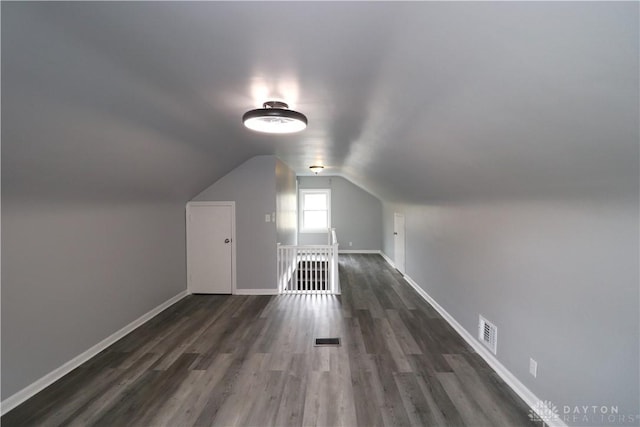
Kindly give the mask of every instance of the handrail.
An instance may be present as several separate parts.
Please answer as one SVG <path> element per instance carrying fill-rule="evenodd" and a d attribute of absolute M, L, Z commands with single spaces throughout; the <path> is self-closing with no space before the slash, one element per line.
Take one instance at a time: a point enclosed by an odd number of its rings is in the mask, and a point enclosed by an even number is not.
<path fill-rule="evenodd" d="M 278 247 L 283 248 L 296 248 L 309 249 L 322 248 L 326 248 L 334 245 L 286 245 L 278 244 Z"/>

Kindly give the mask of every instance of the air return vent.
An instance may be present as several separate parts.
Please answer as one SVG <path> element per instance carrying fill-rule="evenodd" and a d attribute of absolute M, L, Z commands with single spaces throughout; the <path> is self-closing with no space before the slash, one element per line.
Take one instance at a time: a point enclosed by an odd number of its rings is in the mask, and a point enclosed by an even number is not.
<path fill-rule="evenodd" d="M 478 339 L 495 355 L 497 351 L 497 327 L 493 324 L 485 319 L 481 314 L 479 317 L 479 332 Z"/>
<path fill-rule="evenodd" d="M 337 338 L 317 338 L 316 337 L 314 346 L 318 347 L 329 346 L 340 346 L 340 338 L 335 337 Z"/>

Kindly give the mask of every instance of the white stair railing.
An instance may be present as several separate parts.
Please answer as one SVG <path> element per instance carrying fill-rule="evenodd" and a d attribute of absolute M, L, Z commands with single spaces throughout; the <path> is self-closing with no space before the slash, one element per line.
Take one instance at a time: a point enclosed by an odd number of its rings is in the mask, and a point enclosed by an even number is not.
<path fill-rule="evenodd" d="M 279 293 L 284 294 L 340 294 L 338 267 L 338 244 L 334 229 L 329 231 L 330 244 L 324 245 L 308 245 L 302 246 L 278 245 L 277 268 Z"/>

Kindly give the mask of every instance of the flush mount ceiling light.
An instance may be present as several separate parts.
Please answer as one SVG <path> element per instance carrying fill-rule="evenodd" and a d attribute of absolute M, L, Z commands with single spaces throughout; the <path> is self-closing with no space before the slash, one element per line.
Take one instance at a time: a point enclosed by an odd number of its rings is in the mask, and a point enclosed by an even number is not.
<path fill-rule="evenodd" d="M 315 166 L 310 166 L 311 171 L 316 175 L 324 169 L 324 166 L 318 165 L 313 165 Z"/>
<path fill-rule="evenodd" d="M 306 128 L 307 124 L 307 119 L 305 115 L 296 111 L 288 109 L 288 104 L 278 101 L 268 101 L 263 104 L 263 108 L 251 110 L 245 113 L 242 118 L 244 125 L 251 130 L 268 133 L 291 133 L 298 132 Z"/>

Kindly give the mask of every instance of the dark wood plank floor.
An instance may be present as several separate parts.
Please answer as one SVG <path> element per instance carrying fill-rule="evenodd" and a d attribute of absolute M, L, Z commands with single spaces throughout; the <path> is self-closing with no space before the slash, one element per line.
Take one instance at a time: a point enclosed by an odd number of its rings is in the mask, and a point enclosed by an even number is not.
<path fill-rule="evenodd" d="M 530 426 L 527 407 L 426 302 L 425 303 L 379 255 L 340 255 L 341 296 L 188 296 L 40 393 L 2 417 L 1 426 L 47 425 L 148 426 L 400 426 L 409 425 L 440 426 Z M 342 347 L 313 347 L 314 337 L 341 337 Z"/>

